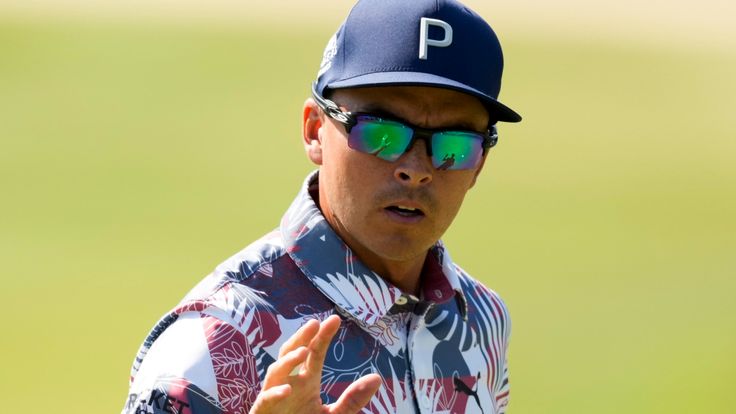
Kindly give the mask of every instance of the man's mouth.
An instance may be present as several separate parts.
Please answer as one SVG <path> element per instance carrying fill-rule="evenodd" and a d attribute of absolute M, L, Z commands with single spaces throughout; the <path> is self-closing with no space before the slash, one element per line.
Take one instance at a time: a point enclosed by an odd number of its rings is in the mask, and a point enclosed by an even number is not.
<path fill-rule="evenodd" d="M 400 205 L 393 205 L 385 208 L 388 210 L 404 217 L 413 217 L 424 216 L 424 212 L 421 209 Z"/>

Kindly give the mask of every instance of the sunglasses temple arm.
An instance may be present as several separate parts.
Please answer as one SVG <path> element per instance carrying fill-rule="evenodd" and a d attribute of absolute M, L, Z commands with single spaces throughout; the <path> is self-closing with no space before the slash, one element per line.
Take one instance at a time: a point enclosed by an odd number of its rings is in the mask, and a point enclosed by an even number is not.
<path fill-rule="evenodd" d="M 487 139 L 485 140 L 486 144 L 484 146 L 484 155 L 488 150 L 496 145 L 498 141 L 498 134 L 497 129 L 495 125 L 491 126 L 491 127 L 488 132 Z"/>
<path fill-rule="evenodd" d="M 347 131 L 350 132 L 350 129 L 354 126 L 355 122 L 351 114 L 345 112 L 340 109 L 335 102 L 329 100 L 321 96 L 317 91 L 316 86 L 316 81 L 312 85 L 312 95 L 319 107 L 323 109 L 328 115 L 339 122 L 343 123 L 347 127 Z"/>

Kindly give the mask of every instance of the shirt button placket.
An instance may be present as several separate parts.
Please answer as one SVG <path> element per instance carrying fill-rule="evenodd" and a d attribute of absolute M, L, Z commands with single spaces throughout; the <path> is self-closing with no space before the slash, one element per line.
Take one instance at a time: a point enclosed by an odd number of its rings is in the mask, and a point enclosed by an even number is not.
<path fill-rule="evenodd" d="M 433 307 L 429 306 L 424 309 L 422 313 L 412 315 L 411 321 L 408 327 L 408 341 L 410 360 L 410 370 L 412 377 L 412 381 L 415 391 L 415 396 L 416 409 L 423 414 L 428 414 L 433 413 L 433 405 L 430 396 L 421 392 L 415 377 L 413 373 L 415 372 L 414 366 L 416 357 L 422 359 L 426 358 L 426 350 L 417 349 L 416 347 L 422 345 L 415 341 L 418 331 L 424 329 L 424 319 L 428 311 Z M 416 305 L 419 300 L 417 298 L 409 297 L 409 304 Z"/>

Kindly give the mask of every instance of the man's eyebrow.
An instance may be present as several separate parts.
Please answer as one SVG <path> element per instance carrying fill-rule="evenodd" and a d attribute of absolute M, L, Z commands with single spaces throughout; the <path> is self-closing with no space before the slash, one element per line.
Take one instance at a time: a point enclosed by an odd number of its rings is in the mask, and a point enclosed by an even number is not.
<path fill-rule="evenodd" d="M 416 125 L 402 117 L 386 109 L 379 104 L 370 103 L 372 104 L 361 105 L 359 110 L 351 112 L 353 113 L 367 113 L 369 114 L 392 119 L 399 121 L 411 126 L 416 126 Z M 446 130 L 454 130 L 475 131 L 479 130 L 469 122 L 465 121 L 460 121 L 456 123 L 435 129 Z"/>
<path fill-rule="evenodd" d="M 396 119 L 397 120 L 406 121 L 406 120 L 387 110 L 379 104 L 368 104 L 364 105 L 361 105 L 359 111 L 353 111 L 353 113 L 367 113 L 375 115 L 380 116 Z"/>

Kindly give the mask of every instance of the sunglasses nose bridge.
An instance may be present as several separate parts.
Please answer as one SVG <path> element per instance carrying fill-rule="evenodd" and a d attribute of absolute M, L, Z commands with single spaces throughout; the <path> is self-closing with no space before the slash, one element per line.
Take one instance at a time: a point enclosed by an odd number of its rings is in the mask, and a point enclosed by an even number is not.
<path fill-rule="evenodd" d="M 410 146 L 407 150 L 408 151 L 412 148 L 418 139 L 424 141 L 426 153 L 428 157 L 432 157 L 432 144 L 431 146 L 433 132 L 416 128 L 413 128 L 413 133 L 412 140 Z"/>

